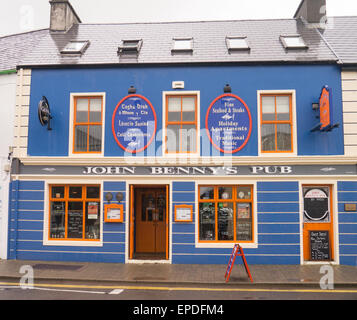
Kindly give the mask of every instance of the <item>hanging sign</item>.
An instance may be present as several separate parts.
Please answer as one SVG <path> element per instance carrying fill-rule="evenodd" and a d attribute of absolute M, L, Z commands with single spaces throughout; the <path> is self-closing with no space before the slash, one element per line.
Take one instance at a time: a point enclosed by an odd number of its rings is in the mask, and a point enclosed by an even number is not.
<path fill-rule="evenodd" d="M 155 111 L 150 101 L 141 95 L 134 94 L 132 95 L 128 95 L 119 102 L 114 111 L 112 118 L 112 131 L 115 140 L 120 147 L 127 152 L 134 153 L 138 153 L 146 149 L 152 142 L 155 136 L 157 125 L 157 119 Z"/>
<path fill-rule="evenodd" d="M 237 96 L 232 94 L 223 94 L 214 100 L 209 107 L 206 116 L 206 132 L 213 146 L 220 151 L 224 153 L 235 153 L 242 149 L 247 143 L 250 137 L 252 126 L 252 121 L 249 108 L 243 100 Z"/>
<path fill-rule="evenodd" d="M 320 130 L 322 130 L 327 127 L 331 125 L 332 121 L 332 107 L 331 90 L 328 86 L 324 86 L 321 93 L 319 102 L 320 110 L 320 119 L 321 125 Z"/>

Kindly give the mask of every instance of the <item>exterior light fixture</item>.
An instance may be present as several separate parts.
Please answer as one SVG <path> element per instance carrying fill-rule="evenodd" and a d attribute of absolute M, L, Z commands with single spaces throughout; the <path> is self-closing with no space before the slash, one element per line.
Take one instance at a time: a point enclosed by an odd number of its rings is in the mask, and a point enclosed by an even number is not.
<path fill-rule="evenodd" d="M 136 88 L 134 86 L 130 86 L 130 88 L 128 90 L 128 94 L 135 94 L 136 92 Z"/>
<path fill-rule="evenodd" d="M 229 84 L 226 84 L 224 88 L 224 93 L 231 93 L 232 91 L 232 90 Z"/>
<path fill-rule="evenodd" d="M 116 198 L 118 202 L 122 201 L 124 197 L 123 198 L 123 193 L 122 192 L 118 192 L 117 194 L 116 192 Z"/>
<path fill-rule="evenodd" d="M 113 198 L 113 196 L 111 192 L 109 192 L 105 194 L 105 198 L 109 203 Z"/>

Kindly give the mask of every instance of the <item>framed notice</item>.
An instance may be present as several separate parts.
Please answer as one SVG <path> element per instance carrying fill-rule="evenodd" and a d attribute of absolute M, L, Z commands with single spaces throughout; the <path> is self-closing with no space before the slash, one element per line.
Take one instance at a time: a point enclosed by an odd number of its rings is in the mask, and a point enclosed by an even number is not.
<path fill-rule="evenodd" d="M 193 210 L 193 206 L 191 205 L 175 205 L 175 222 L 192 222 L 193 220 L 193 215 L 192 217 Z"/>
<path fill-rule="evenodd" d="M 105 207 L 104 221 L 107 222 L 123 222 L 124 220 L 124 208 L 123 204 L 106 204 Z"/>

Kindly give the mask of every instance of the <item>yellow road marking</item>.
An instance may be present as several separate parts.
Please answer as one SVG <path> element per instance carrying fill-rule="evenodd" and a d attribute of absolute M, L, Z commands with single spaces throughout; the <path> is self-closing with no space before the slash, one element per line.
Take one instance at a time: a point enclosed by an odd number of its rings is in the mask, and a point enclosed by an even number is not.
<path fill-rule="evenodd" d="M 34 282 L 33 286 L 36 287 L 63 288 L 75 288 L 98 289 L 112 289 L 135 290 L 141 290 L 174 291 L 203 291 L 226 292 L 280 292 L 313 293 L 357 293 L 357 290 L 339 290 L 335 289 L 331 290 L 313 289 L 267 289 L 251 288 L 253 289 L 245 288 L 225 288 L 185 287 L 172 287 L 156 286 L 158 287 L 150 286 L 116 286 L 94 285 L 82 285 L 60 284 L 35 284 Z M 13 286 L 19 287 L 19 283 L 5 282 L 0 282 L 0 285 Z M 31 287 L 23 284 L 22 288 Z"/>

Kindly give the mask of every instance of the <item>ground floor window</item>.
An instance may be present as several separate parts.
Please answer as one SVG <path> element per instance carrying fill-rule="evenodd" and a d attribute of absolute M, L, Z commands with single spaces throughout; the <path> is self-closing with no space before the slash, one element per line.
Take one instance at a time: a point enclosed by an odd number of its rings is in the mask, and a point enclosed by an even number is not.
<path fill-rule="evenodd" d="M 253 242 L 253 186 L 249 185 L 221 186 L 217 186 L 199 185 L 199 242 Z"/>
<path fill-rule="evenodd" d="M 65 240 L 100 240 L 100 185 L 51 185 L 49 189 L 50 208 L 49 231 L 49 239 L 54 240 L 58 239 Z"/>

